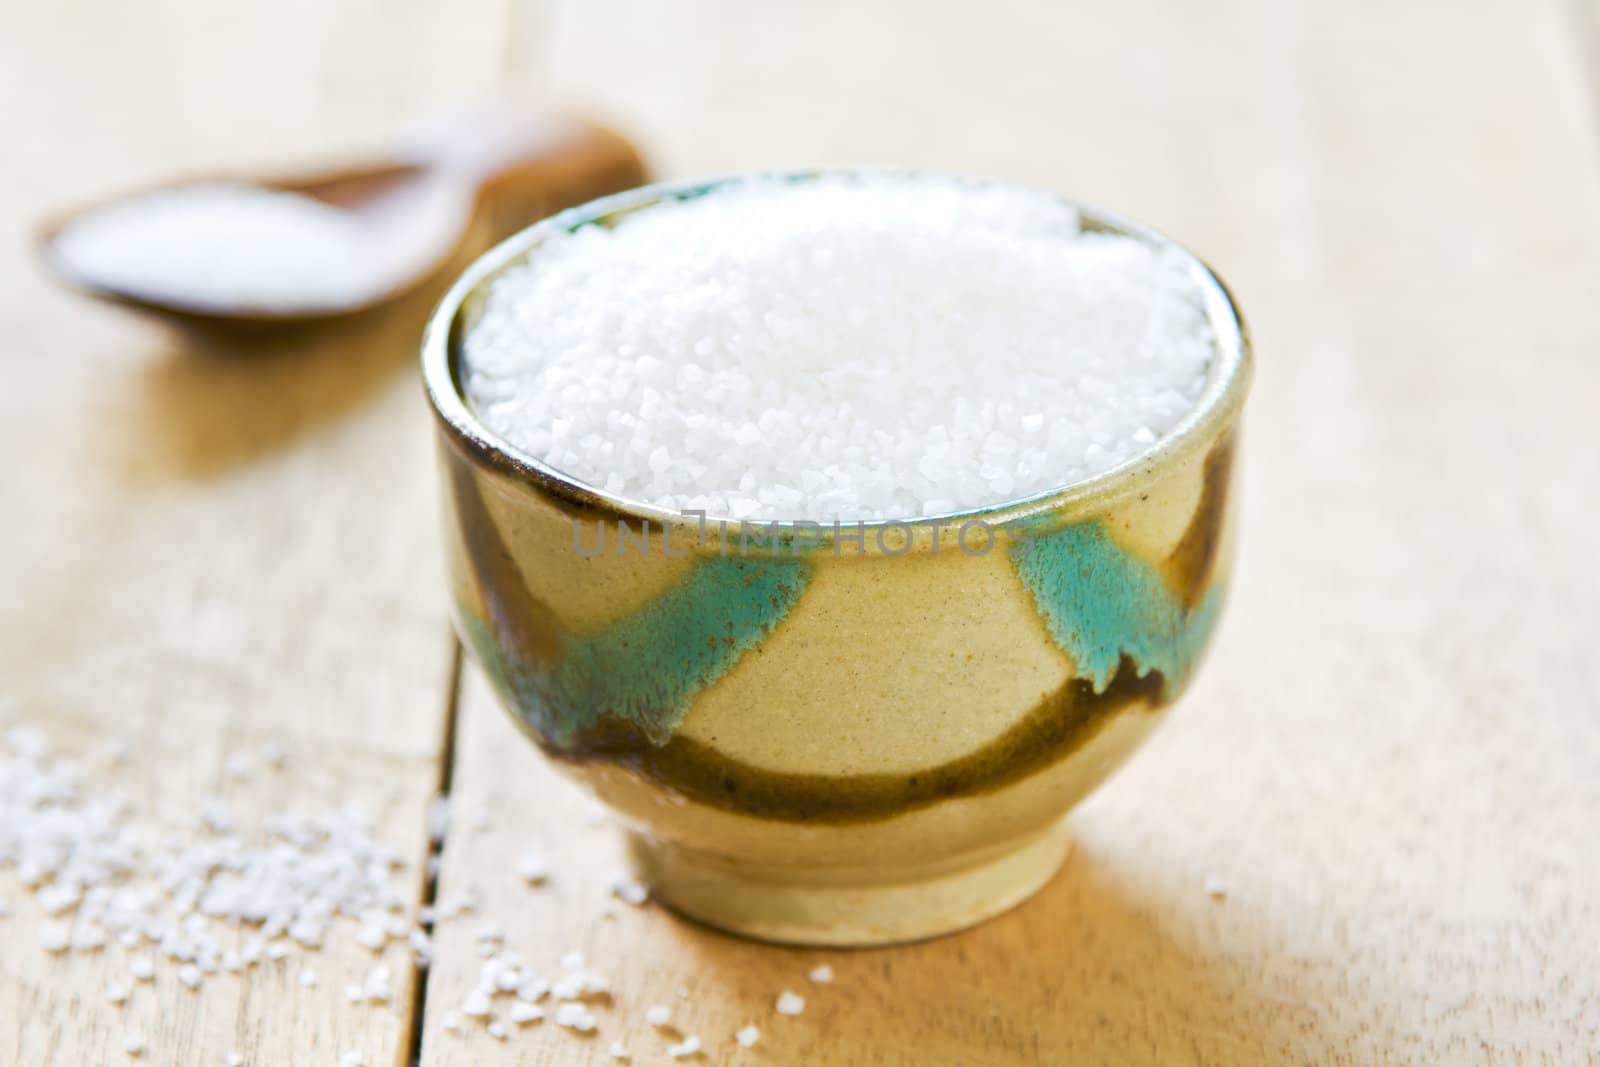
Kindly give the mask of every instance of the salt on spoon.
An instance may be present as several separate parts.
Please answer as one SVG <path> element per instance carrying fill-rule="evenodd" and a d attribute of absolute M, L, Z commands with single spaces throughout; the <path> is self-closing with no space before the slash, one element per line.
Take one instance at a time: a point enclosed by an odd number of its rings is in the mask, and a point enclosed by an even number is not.
<path fill-rule="evenodd" d="M 254 330 L 322 323 L 385 304 L 424 284 L 445 266 L 481 217 L 496 239 L 547 214 L 644 181 L 644 166 L 629 142 L 594 123 L 568 118 L 530 118 L 486 111 L 446 123 L 401 158 L 300 177 L 177 182 L 80 211 L 44 228 L 39 246 L 47 263 L 67 284 L 89 295 L 174 318 L 187 325 Z"/>

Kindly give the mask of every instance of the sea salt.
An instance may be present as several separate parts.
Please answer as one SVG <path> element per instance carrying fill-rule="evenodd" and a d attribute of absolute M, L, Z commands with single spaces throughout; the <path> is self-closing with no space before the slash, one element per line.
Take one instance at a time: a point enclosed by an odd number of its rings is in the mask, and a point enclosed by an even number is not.
<path fill-rule="evenodd" d="M 49 249 L 63 272 L 94 286 L 154 302 L 200 310 L 332 311 L 368 303 L 427 268 L 460 230 L 468 206 L 457 189 L 447 183 L 422 182 L 405 185 L 358 213 L 304 195 L 233 183 L 198 183 L 145 194 L 81 215 L 58 234 Z"/>
<path fill-rule="evenodd" d="M 696 1035 L 691 1034 L 678 1043 L 670 1045 L 667 1050 L 669 1057 L 677 1059 L 693 1056 L 701 1050 L 701 1039 Z"/>
<path fill-rule="evenodd" d="M 671 1009 L 664 1005 L 655 1005 L 648 1008 L 645 1014 L 646 1022 L 651 1026 L 660 1028 L 669 1025 L 671 1018 Z"/>
<path fill-rule="evenodd" d="M 831 966 L 824 964 L 818 966 L 809 972 L 808 978 L 814 983 L 821 984 L 827 984 L 832 982 L 834 978 L 834 974 Z"/>
<path fill-rule="evenodd" d="M 1182 251 L 1134 237 L 1081 231 L 1076 209 L 1047 193 L 932 177 L 832 177 L 810 181 L 756 180 L 630 213 L 612 227 L 587 227 L 548 239 L 530 259 L 497 277 L 463 346 L 465 393 L 480 419 L 513 445 L 583 482 L 629 499 L 735 519 L 905 519 L 1001 503 L 1085 479 L 1129 460 L 1177 427 L 1202 394 L 1216 345 L 1204 308 L 1201 268 Z"/>
<path fill-rule="evenodd" d="M 543 853 L 536 850 L 531 850 L 520 857 L 516 865 L 516 873 L 519 878 L 531 885 L 541 884 L 547 880 L 549 873 L 548 863 Z"/>
<path fill-rule="evenodd" d="M 802 1013 L 805 1007 L 805 999 L 799 995 L 789 991 L 784 991 L 776 998 L 775 1009 L 778 1014 L 789 1016 L 796 1016 Z"/>
<path fill-rule="evenodd" d="M 586 1006 L 578 1002 L 561 1003 L 556 1009 L 555 1022 L 559 1026 L 582 1032 L 592 1031 L 598 1024 Z"/>
<path fill-rule="evenodd" d="M 761 1035 L 759 1030 L 755 1025 L 747 1025 L 735 1033 L 735 1040 L 741 1047 L 750 1048 L 757 1044 Z"/>

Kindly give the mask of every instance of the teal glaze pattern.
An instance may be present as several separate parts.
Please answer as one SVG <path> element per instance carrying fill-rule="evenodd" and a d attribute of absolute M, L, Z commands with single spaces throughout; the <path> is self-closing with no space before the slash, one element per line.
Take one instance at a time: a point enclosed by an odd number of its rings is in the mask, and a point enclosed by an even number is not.
<path fill-rule="evenodd" d="M 1206 644 L 1220 609 L 1223 590 L 1216 582 L 1192 610 L 1185 609 L 1155 567 L 1119 546 L 1098 521 L 1076 523 L 1050 533 L 1036 534 L 1032 550 L 1012 559 L 1019 575 L 1029 591 L 1055 642 L 1073 659 L 1077 676 L 1091 681 L 1096 692 L 1105 692 L 1124 654 L 1137 663 L 1141 676 L 1154 669 L 1162 674 L 1170 693 L 1181 688 Z"/>
<path fill-rule="evenodd" d="M 632 614 L 596 632 L 566 636 L 564 652 L 552 668 L 526 663 L 514 650 L 501 647 L 489 625 L 463 610 L 468 639 L 509 706 L 558 749 L 568 749 L 583 733 L 612 724 L 631 725 L 656 745 L 665 744 L 681 721 L 696 693 L 726 673 L 749 648 L 774 629 L 798 600 L 809 581 L 810 565 L 803 560 L 714 557 L 700 560 L 684 580 Z"/>

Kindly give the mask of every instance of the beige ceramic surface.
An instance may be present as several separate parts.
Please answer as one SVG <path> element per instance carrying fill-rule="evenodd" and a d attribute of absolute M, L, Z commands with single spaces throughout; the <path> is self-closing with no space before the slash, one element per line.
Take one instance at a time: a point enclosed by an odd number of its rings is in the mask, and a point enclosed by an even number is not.
<path fill-rule="evenodd" d="M 1051 826 L 1116 766 L 1187 685 L 1227 595 L 1229 501 L 1238 414 L 1249 382 L 1250 355 L 1231 300 L 1199 262 L 1191 264 L 1219 342 L 1206 393 L 1195 413 L 1147 454 L 1080 486 L 937 521 L 784 528 L 785 544 L 763 527 L 667 514 L 580 486 L 506 445 L 478 423 L 459 395 L 459 346 L 498 270 L 537 257 L 544 234 L 618 218 L 664 198 L 699 195 L 704 183 L 629 192 L 564 214 L 503 245 L 472 269 L 441 306 L 424 348 L 424 373 L 440 418 L 446 539 L 459 633 L 485 666 L 508 708 L 548 753 L 624 817 L 661 896 L 696 918 L 758 937 L 822 944 L 885 943 L 954 930 L 1011 906 L 1042 883 L 1062 856 Z M 1085 224 L 1163 242 L 1159 236 L 1091 211 Z"/>

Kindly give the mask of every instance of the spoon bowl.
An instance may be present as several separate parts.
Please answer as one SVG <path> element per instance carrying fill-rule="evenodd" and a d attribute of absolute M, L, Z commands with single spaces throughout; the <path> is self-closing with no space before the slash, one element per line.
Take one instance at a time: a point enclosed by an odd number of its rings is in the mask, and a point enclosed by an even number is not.
<path fill-rule="evenodd" d="M 571 118 L 518 119 L 501 113 L 483 113 L 453 122 L 394 159 L 297 176 L 187 179 L 122 196 L 63 216 L 40 229 L 39 253 L 59 278 L 77 291 L 205 331 L 253 335 L 326 325 L 392 304 L 439 276 L 469 244 L 482 248 L 547 214 L 645 181 L 645 165 L 629 142 L 604 126 Z"/>

